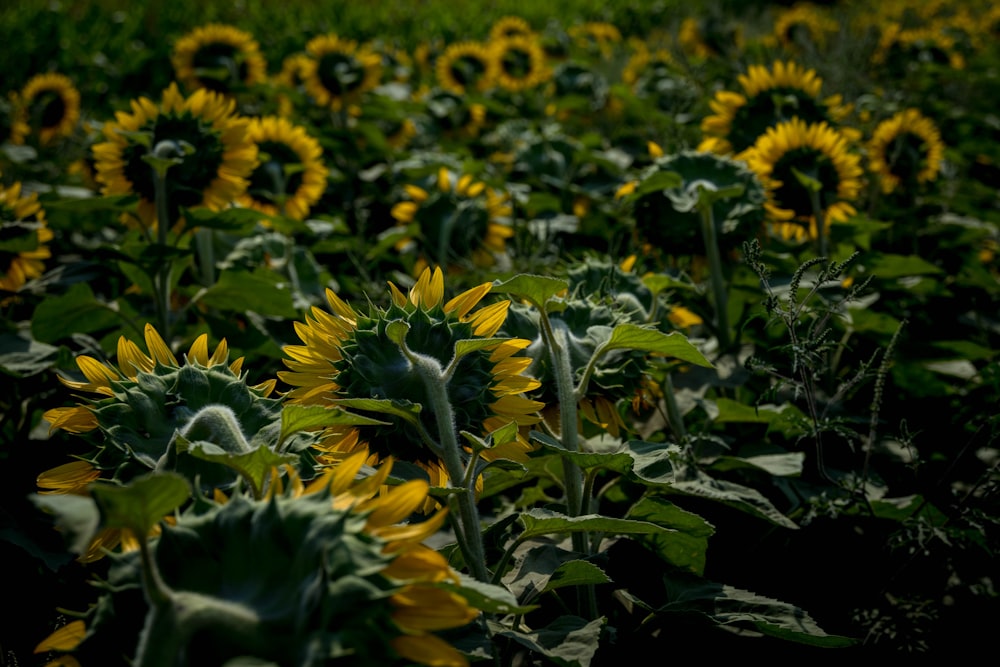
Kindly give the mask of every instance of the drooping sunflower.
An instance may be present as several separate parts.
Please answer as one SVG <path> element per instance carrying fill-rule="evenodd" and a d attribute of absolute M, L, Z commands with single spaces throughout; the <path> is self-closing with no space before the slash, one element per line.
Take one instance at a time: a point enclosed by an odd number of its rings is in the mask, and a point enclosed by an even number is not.
<path fill-rule="evenodd" d="M 775 61 L 772 68 L 752 64 L 745 73 L 737 77 L 743 93 L 719 90 L 709 104 L 714 113 L 701 121 L 701 130 L 705 137 L 697 149 L 724 154 L 734 154 L 739 158 L 741 153 L 751 146 L 767 129 L 777 123 L 797 117 L 808 123 L 824 122 L 834 126 L 849 113 L 850 109 L 842 103 L 842 98 L 838 95 L 821 98 L 823 82 L 814 69 L 806 69 L 794 62 Z"/>
<path fill-rule="evenodd" d="M 784 238 L 798 240 L 817 237 L 816 217 L 809 191 L 799 182 L 795 170 L 820 183 L 819 204 L 827 229 L 831 223 L 845 220 L 856 212 L 851 202 L 856 199 L 862 187 L 863 172 L 859 155 L 851 151 L 850 142 L 843 134 L 825 123 L 808 123 L 798 118 L 770 127 L 746 154 L 747 164 L 759 177 L 767 189 L 768 201 L 765 205 L 771 219 L 776 222 L 775 231 Z"/>
<path fill-rule="evenodd" d="M 801 50 L 803 44 L 809 44 L 817 50 L 823 50 L 826 46 L 829 38 L 840 30 L 840 24 L 820 8 L 810 3 L 798 3 L 780 11 L 775 17 L 773 35 L 778 44 L 788 51 L 796 52 Z"/>
<path fill-rule="evenodd" d="M 140 621 L 156 612 L 137 591 L 151 584 L 141 579 L 140 552 L 132 551 L 113 558 L 107 579 L 96 583 L 101 599 L 81 618 L 40 641 L 36 652 L 57 651 L 84 664 L 144 664 L 150 650 L 183 652 L 208 664 L 225 664 L 234 658 L 257 659 L 268 664 L 325 664 L 335 657 L 357 664 L 400 666 L 467 667 L 466 657 L 437 633 L 470 624 L 481 611 L 448 587 L 460 584 L 460 577 L 443 556 L 422 543 L 442 527 L 447 511 L 440 511 L 419 523 L 403 523 L 427 501 L 428 483 L 415 479 L 394 487 L 384 485 L 393 463 L 390 459 L 369 476 L 360 475 L 366 455 L 357 452 L 308 485 L 294 484 L 285 492 L 258 501 L 241 494 L 181 512 L 174 525 L 166 525 L 149 542 L 149 567 L 158 573 L 160 590 L 177 609 L 193 599 L 213 609 L 211 621 L 196 621 L 197 632 L 179 620 L 179 627 Z M 160 655 L 158 659 L 176 662 L 180 655 Z M 246 567 L 248 553 L 254 556 L 254 567 Z M 108 656 L 109 641 L 115 648 L 114 655 L 119 658 Z M 242 630 L 239 640 L 234 639 L 234 626 Z"/>
<path fill-rule="evenodd" d="M 489 32 L 489 38 L 491 41 L 511 38 L 514 37 L 530 37 L 535 34 L 529 22 L 523 18 L 515 15 L 508 15 L 500 18 L 493 23 Z"/>
<path fill-rule="evenodd" d="M 468 174 L 459 175 L 442 166 L 432 182 L 421 185 L 408 184 L 404 187 L 406 199 L 392 207 L 391 216 L 404 226 L 416 221 L 419 230 L 417 242 L 422 264 L 432 263 L 462 266 L 470 261 L 477 266 L 490 266 L 506 253 L 506 240 L 514 235 L 513 229 L 505 222 L 511 212 L 506 196 Z"/>
<path fill-rule="evenodd" d="M 310 59 L 304 66 L 303 76 L 306 89 L 318 105 L 338 112 L 355 103 L 368 91 L 378 87 L 382 74 L 381 56 L 364 45 L 358 45 L 357 41 L 345 39 L 335 34 L 325 34 L 311 39 L 306 45 L 306 52 Z"/>
<path fill-rule="evenodd" d="M 181 164 L 170 167 L 166 177 L 166 197 L 171 220 L 175 222 L 179 208 L 204 207 L 217 211 L 229 205 L 244 192 L 257 161 L 257 148 L 247 135 L 248 120 L 237 115 L 234 101 L 203 88 L 184 98 L 174 82 L 165 90 L 159 105 L 144 97 L 131 101 L 131 112 L 117 111 L 115 121 L 106 123 L 102 129 L 105 141 L 94 145 L 95 169 L 104 195 L 135 194 L 139 196 L 138 214 L 141 224 L 151 227 L 156 225 L 155 181 L 153 168 L 143 159 L 150 151 L 171 142 L 177 149 L 174 154 L 184 153 Z M 140 133 L 146 136 L 148 144 L 140 140 Z"/>
<path fill-rule="evenodd" d="M 242 205 L 271 215 L 280 214 L 296 220 L 306 219 L 310 209 L 321 198 L 326 186 L 327 170 L 322 161 L 322 149 L 318 141 L 307 133 L 304 127 L 294 125 L 286 118 L 267 116 L 251 120 L 248 130 L 248 138 L 257 145 L 259 163 L 250 176 L 248 190 L 236 201 Z"/>
<path fill-rule="evenodd" d="M 490 50 L 495 61 L 496 81 L 500 88 L 514 92 L 535 88 L 551 78 L 552 72 L 546 65 L 545 53 L 538 39 L 532 36 L 517 36 L 489 42 Z"/>
<path fill-rule="evenodd" d="M 43 472 L 36 479 L 41 493 L 85 494 L 88 483 L 105 476 L 123 483 L 155 469 L 169 468 L 199 480 L 203 486 L 231 486 L 236 478 L 231 471 L 214 464 L 199 463 L 191 457 L 181 458 L 177 451 L 178 433 L 190 440 L 206 439 L 226 451 L 246 451 L 274 445 L 263 432 L 276 419 L 280 419 L 280 401 L 269 397 L 277 382 L 273 379 L 251 387 L 246 381 L 242 357 L 230 362 L 228 345 L 224 338 L 210 354 L 207 333 L 197 337 L 180 363 L 154 327 L 148 323 L 143 331 L 148 354 L 122 335 L 117 345 L 117 366 L 84 354 L 75 361 L 85 381 L 72 380 L 58 376 L 63 385 L 83 394 L 83 401 L 75 406 L 52 408 L 42 415 L 52 429 L 74 434 L 99 432 L 104 440 L 79 460 Z M 120 531 L 108 531 L 93 543 L 83 559 L 94 560 L 102 556 L 105 549 L 120 545 L 122 538 Z M 240 432 L 229 433 L 218 427 L 217 420 L 229 416 Z"/>
<path fill-rule="evenodd" d="M 34 76 L 25 85 L 18 96 L 19 120 L 37 133 L 40 145 L 45 145 L 57 138 L 71 135 L 77 126 L 80 116 L 80 94 L 69 77 L 56 73 L 47 73 Z"/>
<path fill-rule="evenodd" d="M 883 193 L 889 194 L 902 185 L 925 185 L 937 177 L 943 161 L 945 145 L 934 122 L 912 107 L 895 114 L 877 125 L 868 144 L 869 169 L 879 176 Z"/>
<path fill-rule="evenodd" d="M 460 95 L 470 92 L 485 92 L 494 86 L 497 76 L 497 64 L 487 44 L 473 41 L 465 41 L 449 45 L 438 57 L 435 62 L 435 71 L 438 83 L 444 90 Z"/>
<path fill-rule="evenodd" d="M 314 306 L 304 324 L 296 323 L 296 332 L 304 344 L 285 346 L 287 371 L 279 372 L 279 379 L 293 387 L 284 397 L 290 403 L 335 406 L 344 399 L 386 399 L 422 405 L 419 429 L 404 420 L 382 414 L 376 415 L 391 425 L 337 428 L 329 432 L 320 447 L 332 455 L 363 450 L 372 464 L 391 456 L 423 468 L 433 486 L 446 486 L 449 478 L 446 467 L 425 438 L 440 442 L 436 421 L 428 409 L 428 396 L 422 378 L 387 332 L 387 324 L 401 320 L 410 326 L 405 342 L 412 351 L 437 359 L 444 368 L 451 362 L 457 340 L 492 338 L 503 324 L 511 302 L 504 300 L 472 311 L 493 286 L 485 282 L 444 303 L 444 280 L 441 268 L 426 268 L 406 295 L 390 282 L 391 305 L 384 310 L 371 304 L 367 315 L 357 311 L 329 289 L 326 294 L 333 314 Z M 520 426 L 538 423 L 541 404 L 520 395 L 539 386 L 537 380 L 522 375 L 531 359 L 515 355 L 529 344 L 528 339 L 504 338 L 477 351 L 462 356 L 454 373 L 449 374 L 445 389 L 455 413 L 455 430 L 484 435 L 512 422 Z M 522 459 L 532 447 L 520 434 L 515 440 L 486 450 L 483 455 L 486 460 Z"/>
<path fill-rule="evenodd" d="M 16 182 L 6 187 L 0 185 L 0 277 L 0 292 L 16 292 L 31 279 L 41 276 L 44 270 L 44 260 L 51 258 L 51 252 L 46 244 L 53 239 L 53 232 L 46 226 L 45 213 L 38 199 L 37 193 L 23 195 L 21 182 Z M 11 296 L 0 296 L 0 305 L 7 303 Z"/>
<path fill-rule="evenodd" d="M 178 39 L 174 46 L 171 59 L 176 79 L 190 92 L 203 88 L 222 94 L 232 93 L 242 88 L 262 83 L 267 79 L 267 64 L 257 42 L 251 34 L 230 25 L 214 23 L 198 27 Z"/>

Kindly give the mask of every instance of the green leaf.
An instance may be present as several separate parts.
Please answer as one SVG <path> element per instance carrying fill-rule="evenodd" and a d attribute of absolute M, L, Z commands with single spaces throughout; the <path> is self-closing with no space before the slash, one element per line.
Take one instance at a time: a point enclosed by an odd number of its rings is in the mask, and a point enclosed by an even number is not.
<path fill-rule="evenodd" d="M 402 320 L 394 320 L 387 323 L 385 328 L 386 336 L 393 342 L 400 346 L 404 346 L 406 337 L 410 329 L 410 327 L 408 323 Z"/>
<path fill-rule="evenodd" d="M 561 616 L 545 627 L 531 632 L 519 632 L 503 628 L 498 623 L 493 626 L 496 635 L 510 638 L 522 645 L 544 656 L 560 667 L 588 667 L 596 654 L 602 629 L 606 621 L 603 617 L 588 622 L 584 619 L 573 616 Z"/>
<path fill-rule="evenodd" d="M 201 297 L 201 303 L 207 306 L 229 312 L 253 311 L 261 315 L 290 319 L 298 318 L 298 312 L 295 307 L 289 285 L 279 283 L 280 277 L 276 273 L 273 278 L 267 278 L 260 274 L 235 271 L 223 271 L 216 284 L 209 288 Z"/>
<path fill-rule="evenodd" d="M 684 182 L 683 177 L 678 173 L 671 171 L 657 171 L 641 181 L 631 196 L 636 197 L 656 192 L 661 192 L 668 189 L 678 188 L 682 186 Z"/>
<path fill-rule="evenodd" d="M 456 341 L 454 349 L 454 359 L 457 360 L 472 352 L 494 348 L 506 340 L 502 338 L 476 338 L 472 339 L 461 339 Z"/>
<path fill-rule="evenodd" d="M 708 368 L 714 367 L 709 360 L 682 334 L 678 332 L 665 333 L 656 329 L 634 324 L 626 323 L 615 326 L 609 339 L 595 350 L 595 355 L 599 355 L 614 349 L 630 349 L 650 352 L 672 357 Z"/>
<path fill-rule="evenodd" d="M 33 340 L 11 333 L 1 333 L 0 338 L 0 371 L 14 377 L 22 378 L 31 376 L 47 370 L 57 364 L 60 348 Z"/>
<path fill-rule="evenodd" d="M 678 507 L 664 499 L 649 495 L 632 506 L 627 514 L 627 518 L 645 521 L 668 528 L 672 532 L 649 535 L 639 539 L 666 561 L 679 568 L 700 575 L 704 573 L 709 538 L 715 531 L 714 527 L 701 517 Z"/>
<path fill-rule="evenodd" d="M 399 417 L 414 425 L 419 423 L 418 415 L 422 409 L 422 405 L 400 400 L 352 398 L 353 399 L 339 399 L 335 401 L 336 406 L 341 406 L 354 409 L 387 414 Z"/>
<path fill-rule="evenodd" d="M 282 408 L 281 417 L 281 429 L 278 441 L 283 443 L 290 435 L 298 432 L 317 429 L 333 425 L 385 425 L 389 423 L 372 418 L 348 412 L 344 410 L 322 406 L 285 403 Z"/>
<path fill-rule="evenodd" d="M 215 229 L 247 233 L 251 232 L 260 224 L 265 221 L 272 223 L 280 216 L 272 216 L 250 208 L 232 207 L 217 212 L 207 208 L 185 209 L 184 216 L 189 226 L 206 229 Z"/>
<path fill-rule="evenodd" d="M 656 610 L 657 615 L 676 614 L 700 614 L 716 624 L 729 628 L 744 628 L 757 631 L 769 636 L 813 646 L 832 648 L 852 646 L 857 641 L 847 637 L 827 634 L 802 608 L 730 586 L 718 584 L 692 575 L 686 576 L 678 574 L 665 576 L 672 601 Z"/>
<path fill-rule="evenodd" d="M 715 419 L 716 423 L 755 423 L 768 425 L 768 432 L 776 430 L 787 435 L 796 435 L 807 432 L 805 415 L 796 407 L 790 404 L 780 406 L 768 405 L 753 406 L 744 404 L 731 399 L 719 398 L 715 402 L 719 412 Z"/>
<path fill-rule="evenodd" d="M 722 456 L 711 464 L 711 469 L 718 471 L 725 471 L 750 468 L 764 471 L 774 476 L 783 477 L 797 477 L 801 475 L 806 455 L 802 452 L 785 452 L 787 453 L 770 454 L 746 457 Z"/>
<path fill-rule="evenodd" d="M 177 441 L 178 451 L 187 453 L 198 459 L 224 465 L 236 471 L 251 484 L 256 498 L 261 496 L 265 482 L 270 476 L 272 468 L 285 464 L 295 466 L 300 458 L 294 454 L 280 454 L 263 445 L 247 452 L 229 452 L 216 444 L 208 441 L 189 442 L 179 437 Z"/>
<path fill-rule="evenodd" d="M 518 518 L 525 528 L 518 539 L 523 540 L 536 536 L 580 532 L 599 532 L 618 535 L 648 534 L 666 532 L 664 528 L 648 522 L 614 518 L 600 515 L 588 515 L 573 517 L 541 508 L 534 508 L 520 514 Z"/>
<path fill-rule="evenodd" d="M 441 582 L 441 587 L 459 595 L 466 599 L 472 607 L 488 613 L 505 614 L 523 614 L 537 608 L 537 605 L 520 605 L 512 593 L 504 587 L 479 581 L 463 573 L 459 573 L 460 581 L 457 585 L 448 581 Z"/>
<path fill-rule="evenodd" d="M 796 530 L 799 526 L 775 508 L 772 502 L 755 489 L 731 482 L 713 478 L 703 471 L 690 467 L 685 476 L 676 480 L 664 490 L 670 493 L 674 492 L 710 500 L 729 506 L 785 528 Z"/>
<path fill-rule="evenodd" d="M 111 528 L 120 528 L 129 530 L 139 539 L 145 537 L 154 526 L 190 498 L 192 492 L 190 484 L 182 475 L 170 472 L 161 472 L 138 477 L 124 487 L 108 483 L 95 483 L 90 487 L 91 493 L 101 510 L 104 526 Z"/>
<path fill-rule="evenodd" d="M 85 283 L 76 283 L 62 296 L 50 296 L 40 303 L 35 310 L 31 322 L 32 336 L 38 341 L 45 343 L 53 343 L 75 334 L 91 333 L 109 328 L 119 323 L 116 305 L 97 301 L 89 285 Z"/>
<path fill-rule="evenodd" d="M 554 571 L 542 592 L 547 592 L 561 588 L 573 586 L 596 585 L 610 583 L 611 579 L 602 569 L 587 561 L 579 560 L 572 560 L 561 565 Z"/>
<path fill-rule="evenodd" d="M 569 288 L 569 280 L 538 275 L 520 274 L 501 282 L 494 282 L 492 290 L 493 293 L 505 293 L 515 297 L 526 299 L 538 308 L 545 310 L 544 306 L 551 298 Z"/>
<path fill-rule="evenodd" d="M 625 475 L 634 480 L 649 486 L 669 485 L 674 479 L 673 455 L 679 452 L 679 448 L 674 445 L 641 441 L 633 441 L 623 442 L 609 439 L 609 447 L 599 451 L 599 441 L 594 439 L 588 441 L 587 451 L 574 452 L 566 450 L 558 440 L 546 434 L 532 431 L 530 435 L 531 439 L 541 444 L 543 448 L 550 450 L 569 460 L 584 470 L 599 468 Z"/>
<path fill-rule="evenodd" d="M 866 272 L 875 275 L 877 279 L 892 279 L 910 276 L 938 274 L 943 272 L 941 268 L 916 255 L 879 254 L 870 259 L 866 264 Z"/>
<path fill-rule="evenodd" d="M 62 494 L 50 495 L 32 494 L 29 498 L 39 509 L 54 515 L 55 525 L 65 541 L 70 552 L 78 555 L 87 552 L 94 537 L 97 533 L 100 526 L 100 512 L 95 502 L 89 497 L 72 494 Z"/>

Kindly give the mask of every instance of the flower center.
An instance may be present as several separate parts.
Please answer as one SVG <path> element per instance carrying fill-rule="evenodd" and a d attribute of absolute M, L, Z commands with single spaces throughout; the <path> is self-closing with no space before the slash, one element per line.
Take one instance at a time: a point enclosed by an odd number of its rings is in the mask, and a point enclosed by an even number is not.
<path fill-rule="evenodd" d="M 302 170 L 296 170 L 291 174 L 284 169 L 288 166 L 301 164 L 301 158 L 291 147 L 281 141 L 265 141 L 258 143 L 258 153 L 260 164 L 251 175 L 248 193 L 253 199 L 278 206 L 282 196 L 297 192 L 302 183 Z"/>
<path fill-rule="evenodd" d="M 819 204 L 822 210 L 828 201 L 832 201 L 836 196 L 839 175 L 832 161 L 824 154 L 811 148 L 800 148 L 787 152 L 774 166 L 772 177 L 783 184 L 774 191 L 774 199 L 780 208 L 793 211 L 796 218 L 807 219 L 815 215 L 806 186 L 800 183 L 793 169 L 819 181 L 822 187 L 819 193 Z"/>

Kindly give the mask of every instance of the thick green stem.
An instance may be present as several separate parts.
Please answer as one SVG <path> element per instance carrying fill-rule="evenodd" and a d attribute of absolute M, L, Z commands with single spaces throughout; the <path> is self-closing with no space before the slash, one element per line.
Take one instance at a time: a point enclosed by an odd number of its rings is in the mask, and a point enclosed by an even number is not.
<path fill-rule="evenodd" d="M 435 416 L 438 430 L 438 436 L 446 469 L 453 483 L 462 483 L 466 478 L 466 471 L 456 430 L 454 413 L 447 390 L 447 386 L 440 363 L 432 357 L 413 352 L 403 345 L 403 350 L 422 379 L 428 396 L 429 408 Z M 485 550 L 483 546 L 474 486 L 476 476 L 472 474 L 469 486 L 463 486 L 457 500 L 459 506 L 461 527 L 470 561 L 468 565 L 476 579 L 489 583 L 490 578 L 485 561 Z"/>
<path fill-rule="evenodd" d="M 195 240 L 198 253 L 199 266 L 202 283 L 207 287 L 214 285 L 215 281 L 215 268 L 214 251 L 212 235 L 212 230 L 202 228 L 195 231 Z"/>
<path fill-rule="evenodd" d="M 171 284 L 172 262 L 166 261 L 158 267 L 153 278 L 154 290 L 154 300 L 156 305 L 158 322 L 158 329 L 164 339 L 170 341 L 171 331 L 170 313 L 171 305 Z M 157 241 L 164 249 L 167 245 L 170 223 L 168 210 L 166 173 L 154 168 L 154 191 L 157 220 Z"/>
<path fill-rule="evenodd" d="M 668 420 L 674 435 L 681 443 L 686 440 L 686 429 L 684 425 L 683 419 L 676 401 L 675 392 L 670 371 L 664 374 L 663 390 L 664 388 L 664 400 L 666 407 Z"/>
<path fill-rule="evenodd" d="M 728 312 L 728 298 L 720 251 L 719 250 L 712 206 L 710 202 L 699 205 L 699 211 L 701 218 L 703 239 L 708 260 L 715 308 L 717 336 L 721 353 L 727 351 L 730 344 L 730 332 Z"/>

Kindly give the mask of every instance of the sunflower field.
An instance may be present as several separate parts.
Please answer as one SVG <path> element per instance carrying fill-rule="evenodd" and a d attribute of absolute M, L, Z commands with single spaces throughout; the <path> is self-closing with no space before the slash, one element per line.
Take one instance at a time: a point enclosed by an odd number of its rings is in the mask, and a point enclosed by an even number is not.
<path fill-rule="evenodd" d="M 658 657 L 798 659 L 976 655 L 991 650 L 1000 607 L 1000 114 L 1000 7 L 986 0 L 776 2 L 596 0 L 389 3 L 12 0 L 0 7 L 0 310 L 0 546 L 5 612 L 0 628 L 0 667 L 428 665 L 595 667 Z"/>

